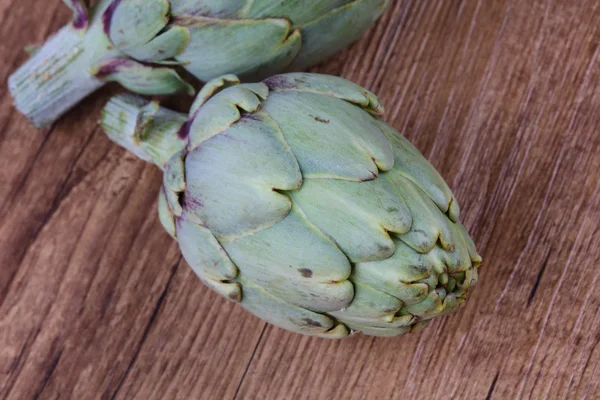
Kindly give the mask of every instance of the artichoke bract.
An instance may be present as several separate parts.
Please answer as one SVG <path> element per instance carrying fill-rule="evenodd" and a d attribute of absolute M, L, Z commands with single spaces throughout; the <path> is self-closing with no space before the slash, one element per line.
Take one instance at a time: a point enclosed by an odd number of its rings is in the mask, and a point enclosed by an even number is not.
<path fill-rule="evenodd" d="M 189 115 L 180 114 L 129 94 L 113 98 L 103 111 L 102 124 L 105 131 L 116 142 L 163 169 L 164 179 L 159 198 L 159 218 L 168 232 L 178 241 L 184 258 L 207 286 L 272 324 L 302 334 L 338 338 L 356 331 L 375 336 L 396 336 L 424 327 L 434 318 L 457 310 L 476 281 L 481 258 L 459 219 L 459 207 L 448 186 L 418 150 L 389 125 L 378 118 L 384 110 L 375 94 L 341 78 L 316 74 L 292 73 L 270 77 L 261 83 L 241 84 L 235 76 L 225 76 L 208 83 L 198 96 Z"/>
<path fill-rule="evenodd" d="M 28 117 L 33 124 L 39 127 L 50 124 L 89 94 L 107 82 L 116 81 L 131 91 L 148 95 L 160 95 L 183 91 L 193 93 L 193 89 L 172 68 L 179 65 L 201 80 L 206 81 L 224 74 L 234 74 L 251 80 L 260 79 L 285 70 L 299 70 L 322 61 L 353 42 L 378 18 L 388 5 L 389 0 L 101 0 L 89 10 L 83 0 L 63 0 L 73 9 L 75 16 L 72 23 L 64 27 L 8 80 L 16 108 Z"/>

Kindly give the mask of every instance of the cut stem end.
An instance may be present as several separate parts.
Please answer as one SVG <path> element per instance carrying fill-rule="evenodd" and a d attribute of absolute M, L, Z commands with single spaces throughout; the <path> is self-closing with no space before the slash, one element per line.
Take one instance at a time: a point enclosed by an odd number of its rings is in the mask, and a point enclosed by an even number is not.
<path fill-rule="evenodd" d="M 172 155 L 184 149 L 187 145 L 187 138 L 180 137 L 179 133 L 188 119 L 187 115 L 175 112 L 161 107 L 155 102 L 150 102 L 138 96 L 125 94 L 113 97 L 107 104 L 102 113 L 101 123 L 104 130 L 110 139 L 142 159 L 152 163 L 163 169 Z"/>

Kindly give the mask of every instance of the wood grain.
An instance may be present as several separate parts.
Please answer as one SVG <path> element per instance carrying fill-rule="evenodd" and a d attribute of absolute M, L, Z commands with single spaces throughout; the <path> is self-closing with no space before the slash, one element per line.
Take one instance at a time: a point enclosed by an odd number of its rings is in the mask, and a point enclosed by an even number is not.
<path fill-rule="evenodd" d="M 183 261 L 175 244 L 161 228 L 155 210 L 160 173 L 109 142 L 97 126 L 98 111 L 117 87 L 96 93 L 49 130 L 36 131 L 12 107 L 6 85 L 0 88 L 0 398 L 15 399 L 431 399 L 600 399 L 600 276 L 600 3 L 596 0 L 397 1 L 360 42 L 315 70 L 343 76 L 376 92 L 387 107 L 386 119 L 409 138 L 426 155 L 447 180 L 461 204 L 463 222 L 473 236 L 484 259 L 477 288 L 460 313 L 437 321 L 421 333 L 390 339 L 357 336 L 340 342 L 298 336 L 269 326 L 206 289 Z M 23 46 L 41 41 L 71 18 L 68 9 L 55 0 L 0 0 L 0 76 L 3 82 L 26 57 Z"/>

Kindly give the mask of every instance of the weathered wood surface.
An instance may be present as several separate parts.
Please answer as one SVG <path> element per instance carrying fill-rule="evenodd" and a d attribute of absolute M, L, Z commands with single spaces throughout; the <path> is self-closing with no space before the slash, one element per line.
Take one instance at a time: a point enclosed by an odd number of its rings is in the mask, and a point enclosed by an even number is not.
<path fill-rule="evenodd" d="M 378 93 L 387 107 L 387 120 L 406 134 L 443 174 L 461 203 L 463 219 L 484 258 L 479 284 L 461 313 L 437 321 L 421 333 L 393 339 L 362 337 L 333 341 L 302 337 L 271 327 L 212 293 L 197 280 L 159 224 L 154 206 L 161 173 L 110 143 L 97 126 L 99 111 L 114 87 L 95 94 L 49 130 L 36 131 L 13 108 L 5 85 L 0 88 L 0 398 L 19 399 L 305 399 L 511 399 L 600 398 L 600 281 L 600 2 L 593 0 L 410 1 L 395 1 L 380 22 L 361 41 L 317 71 L 340 74 Z M 59 0 L 0 0 L 0 76 L 3 81 L 26 57 L 22 46 L 41 41 L 71 17 Z"/>

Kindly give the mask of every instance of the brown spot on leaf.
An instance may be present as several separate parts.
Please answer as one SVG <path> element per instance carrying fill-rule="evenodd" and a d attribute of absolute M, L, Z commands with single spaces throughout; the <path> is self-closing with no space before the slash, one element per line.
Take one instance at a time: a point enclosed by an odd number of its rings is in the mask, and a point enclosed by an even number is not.
<path fill-rule="evenodd" d="M 306 278 L 311 278 L 313 274 L 313 272 L 311 269 L 305 268 L 300 268 L 302 269 L 298 269 L 298 270 L 303 277 Z"/>
<path fill-rule="evenodd" d="M 314 327 L 322 327 L 322 324 L 317 321 L 315 321 L 309 318 L 304 318 L 303 320 L 306 324 L 306 325 Z"/>
<path fill-rule="evenodd" d="M 263 81 L 263 83 L 267 85 L 267 86 L 270 90 L 281 89 L 291 89 L 295 87 L 295 85 L 291 82 L 284 76 L 280 75 L 276 75 L 269 78 Z"/>
<path fill-rule="evenodd" d="M 325 119 L 320 117 L 311 115 L 311 116 L 315 121 L 327 124 L 329 124 L 330 120 Z"/>
<path fill-rule="evenodd" d="M 382 244 L 378 244 L 377 247 L 380 252 L 389 252 L 391 250 L 389 246 Z"/>

